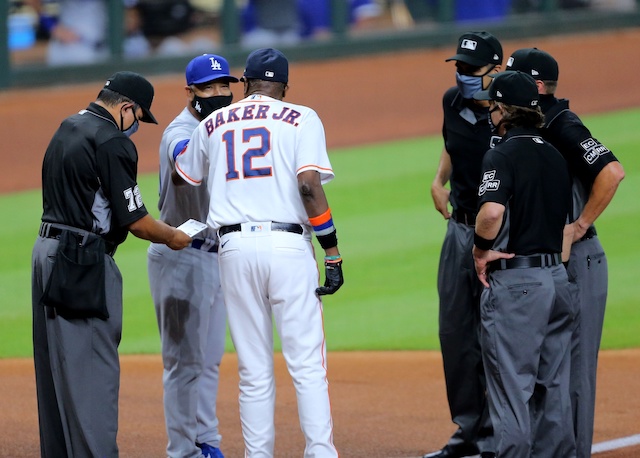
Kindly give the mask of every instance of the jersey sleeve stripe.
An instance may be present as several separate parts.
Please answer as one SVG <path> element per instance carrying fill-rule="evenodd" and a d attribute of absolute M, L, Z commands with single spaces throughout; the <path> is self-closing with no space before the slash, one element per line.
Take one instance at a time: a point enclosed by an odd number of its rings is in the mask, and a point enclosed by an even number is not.
<path fill-rule="evenodd" d="M 177 143 L 172 154 L 173 160 L 175 164 L 176 159 L 186 148 L 189 142 L 189 138 L 181 141 Z"/>
<path fill-rule="evenodd" d="M 181 169 L 178 163 L 176 163 L 176 170 L 180 175 L 182 177 L 187 181 L 194 184 L 195 185 L 200 185 L 202 182 L 202 180 L 196 180 L 192 178 Z"/>
<path fill-rule="evenodd" d="M 307 165 L 305 165 L 297 169 L 296 174 L 299 174 L 304 171 L 309 170 L 316 170 L 320 172 L 322 172 L 333 175 L 333 171 L 331 168 L 323 167 L 317 165 L 311 164 Z"/>

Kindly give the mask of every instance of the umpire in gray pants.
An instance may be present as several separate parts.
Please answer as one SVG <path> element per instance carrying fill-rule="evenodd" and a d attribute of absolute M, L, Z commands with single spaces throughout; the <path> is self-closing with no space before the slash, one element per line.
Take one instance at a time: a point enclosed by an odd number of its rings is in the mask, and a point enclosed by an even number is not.
<path fill-rule="evenodd" d="M 571 395 L 578 458 L 587 458 L 591 456 L 594 422 L 598 354 L 602 333 L 608 286 L 608 269 L 606 256 L 593 224 L 611 201 L 625 175 L 622 165 L 610 150 L 593 136 L 589 130 L 569 107 L 569 100 L 555 98 L 559 74 L 558 62 L 548 53 L 536 48 L 524 48 L 515 51 L 509 58 L 507 68 L 534 75 L 540 96 L 540 105 L 545 117 L 545 125 L 541 135 L 557 148 L 567 161 L 572 179 L 573 210 L 572 215 L 574 230 L 573 243 L 567 269 L 570 281 L 576 285 L 578 292 L 576 299 L 578 309 L 572 341 Z"/>
<path fill-rule="evenodd" d="M 504 72 L 496 75 L 488 90 L 475 93 L 475 99 L 490 100 L 490 122 L 502 139 L 483 159 L 481 183 L 479 189 L 479 210 L 476 222 L 473 253 L 477 275 L 485 287 L 481 297 L 481 342 L 488 392 L 489 407 L 496 445 L 496 454 L 501 458 L 545 457 L 569 458 L 576 457 L 569 394 L 570 348 L 574 314 L 571 289 L 561 256 L 563 249 L 563 231 L 572 227 L 566 224 L 570 209 L 570 179 L 566 163 L 560 153 L 540 136 L 538 129 L 543 121 L 536 84 L 531 76 L 519 72 Z"/>
<path fill-rule="evenodd" d="M 140 238 L 166 244 L 173 249 L 182 249 L 192 241 L 187 234 L 153 218 L 146 210 L 137 183 L 137 151 L 129 135 L 136 131 L 139 121 L 158 124 L 150 111 L 154 90 L 150 82 L 134 72 L 118 72 L 108 79 L 95 101 L 86 108 L 64 120 L 54 135 L 45 153 L 42 170 L 43 213 L 39 233 L 32 252 L 32 286 L 33 340 L 41 455 L 49 458 L 78 457 L 114 458 L 119 455 L 116 439 L 118 427 L 119 363 L 118 350 L 122 327 L 122 276 L 113 258 L 117 246 L 124 241 L 129 232 Z"/>

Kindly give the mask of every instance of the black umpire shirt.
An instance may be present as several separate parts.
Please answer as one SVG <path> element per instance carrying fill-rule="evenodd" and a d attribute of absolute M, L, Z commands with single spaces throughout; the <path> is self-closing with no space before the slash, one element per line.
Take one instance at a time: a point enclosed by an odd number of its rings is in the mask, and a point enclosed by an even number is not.
<path fill-rule="evenodd" d="M 562 233 L 571 207 L 570 178 L 566 163 L 562 156 L 552 145 L 541 138 L 537 129 L 514 128 L 509 130 L 499 143 L 485 154 L 482 166 L 482 179 L 478 192 L 480 205 L 486 202 L 495 202 L 506 206 L 505 216 L 496 244 L 501 250 L 519 255 L 529 255 L 539 253 L 560 253 L 562 249 Z"/>
<path fill-rule="evenodd" d="M 42 221 L 67 225 L 100 234 L 108 241 L 118 244 L 124 241 L 128 233 L 127 226 L 146 215 L 147 211 L 142 201 L 137 182 L 137 151 L 132 141 L 121 131 L 108 111 L 92 102 L 88 108 L 64 120 L 54 135 L 46 151 L 43 163 L 42 176 L 43 210 Z"/>
<path fill-rule="evenodd" d="M 579 217 L 589 197 L 593 183 L 596 177 L 607 164 L 618 160 L 610 150 L 593 137 L 591 133 L 575 113 L 569 110 L 569 101 L 565 99 L 558 99 L 551 95 L 541 95 L 540 106 L 545 116 L 545 126 L 542 130 L 543 137 L 558 149 L 567 161 L 573 182 L 573 198 L 572 221 Z"/>
<path fill-rule="evenodd" d="M 480 106 L 472 100 L 463 99 L 457 87 L 452 87 L 446 91 L 443 97 L 443 109 L 444 113 L 443 134 L 445 148 L 450 155 L 452 167 L 450 182 L 451 191 L 450 200 L 454 209 L 461 210 L 465 212 L 475 214 L 477 210 L 477 193 L 481 169 L 482 159 L 490 145 L 491 131 L 488 121 L 488 108 Z"/>

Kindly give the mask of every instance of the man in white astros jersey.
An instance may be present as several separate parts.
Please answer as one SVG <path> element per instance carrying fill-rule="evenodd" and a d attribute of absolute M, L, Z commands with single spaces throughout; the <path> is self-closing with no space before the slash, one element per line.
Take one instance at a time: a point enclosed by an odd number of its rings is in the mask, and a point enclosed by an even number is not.
<path fill-rule="evenodd" d="M 322 296 L 336 292 L 344 282 L 335 227 L 322 185 L 330 181 L 334 175 L 328 158 L 323 125 L 316 113 L 310 108 L 283 102 L 288 86 L 288 61 L 280 51 L 269 48 L 256 50 L 248 56 L 243 78 L 245 99 L 208 115 L 194 132 L 186 148 L 176 159 L 176 178 L 195 186 L 201 185 L 205 179 L 212 199 L 206 223 L 220 236 L 219 260 L 221 281 L 232 339 L 238 356 L 240 387 L 240 414 L 247 458 L 273 457 L 275 437 L 274 418 L 275 398 L 272 317 L 275 321 L 285 359 L 296 390 L 300 425 L 306 440 L 305 457 L 338 457 L 334 444 L 327 375 Z M 325 252 L 325 284 L 318 288 L 318 270 L 311 241 L 312 230 Z"/>

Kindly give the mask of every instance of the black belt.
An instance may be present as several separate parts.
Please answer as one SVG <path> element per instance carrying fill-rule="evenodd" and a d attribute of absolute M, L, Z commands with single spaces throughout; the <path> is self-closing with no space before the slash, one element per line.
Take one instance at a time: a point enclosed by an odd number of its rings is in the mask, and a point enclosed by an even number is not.
<path fill-rule="evenodd" d="M 508 259 L 500 259 L 490 263 L 490 270 L 492 271 L 508 269 L 543 267 L 555 266 L 559 265 L 562 261 L 560 253 L 555 253 L 553 254 L 545 254 L 526 256 L 518 256 Z"/>
<path fill-rule="evenodd" d="M 301 225 L 293 223 L 289 223 L 271 222 L 271 231 L 278 231 L 289 232 L 299 234 L 303 234 L 303 229 Z M 226 234 L 233 232 L 239 232 L 242 228 L 241 224 L 233 224 L 235 225 L 223 226 L 219 229 L 219 236 L 221 237 Z"/>
<path fill-rule="evenodd" d="M 206 239 L 194 238 L 190 246 L 192 248 L 208 252 L 218 252 L 219 247 L 218 243 L 212 243 L 210 240 Z"/>
<path fill-rule="evenodd" d="M 57 225 L 53 223 L 42 222 L 40 226 L 39 233 L 40 236 L 45 238 L 60 239 L 61 234 L 66 230 L 78 237 L 83 237 L 87 234 L 92 234 L 97 237 L 101 235 L 80 229 L 75 229 L 72 227 L 66 227 L 63 225 Z M 105 254 L 112 256 L 114 255 L 117 247 L 118 246 L 114 243 L 105 240 Z"/>
<path fill-rule="evenodd" d="M 454 209 L 451 215 L 453 219 L 462 224 L 470 226 L 475 226 L 476 218 L 476 213 L 467 212 L 459 209 Z"/>
<path fill-rule="evenodd" d="M 590 226 L 587 230 L 583 237 L 579 240 L 580 242 L 583 241 L 588 240 L 598 235 L 594 226 Z"/>

